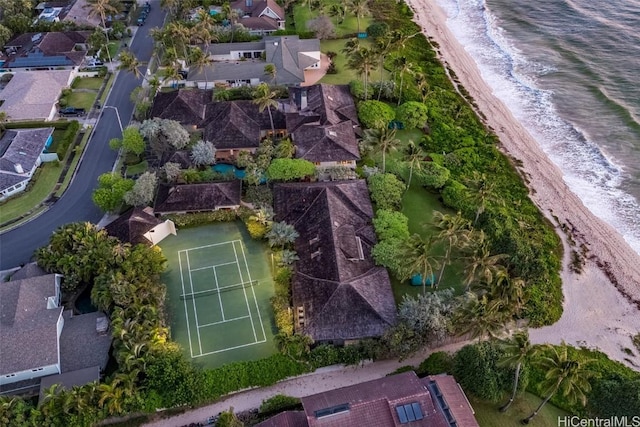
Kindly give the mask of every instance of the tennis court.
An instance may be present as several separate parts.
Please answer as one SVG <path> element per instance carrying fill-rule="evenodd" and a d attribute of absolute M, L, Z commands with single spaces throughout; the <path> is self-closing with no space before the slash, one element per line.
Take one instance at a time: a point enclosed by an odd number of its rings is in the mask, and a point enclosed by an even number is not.
<path fill-rule="evenodd" d="M 165 239 L 160 245 L 169 262 L 169 269 L 163 278 L 167 286 L 173 339 L 181 344 L 185 352 L 197 363 L 211 367 L 238 360 L 247 360 L 265 357 L 276 351 L 273 342 L 273 322 L 269 299 L 273 292 L 273 284 L 269 271 L 265 249 L 262 242 L 256 242 L 244 234 L 243 224 L 223 223 L 178 231 L 178 235 Z"/>

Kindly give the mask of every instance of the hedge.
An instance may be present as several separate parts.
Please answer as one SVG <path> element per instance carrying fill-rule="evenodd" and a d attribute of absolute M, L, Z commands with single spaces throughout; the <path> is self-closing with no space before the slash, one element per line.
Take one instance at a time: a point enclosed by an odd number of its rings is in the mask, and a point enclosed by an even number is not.
<path fill-rule="evenodd" d="M 238 213 L 235 210 L 223 209 L 215 211 L 178 214 L 169 214 L 163 217 L 172 221 L 173 221 L 177 227 L 185 228 L 198 226 L 215 222 L 222 222 L 233 221 L 238 217 Z"/>

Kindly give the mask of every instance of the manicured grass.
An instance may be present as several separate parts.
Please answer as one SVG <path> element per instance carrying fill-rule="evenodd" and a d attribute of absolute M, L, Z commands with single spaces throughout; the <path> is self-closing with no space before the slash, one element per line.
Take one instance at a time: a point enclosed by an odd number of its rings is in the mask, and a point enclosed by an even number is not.
<path fill-rule="evenodd" d="M 74 89 L 86 89 L 99 90 L 103 82 L 103 79 L 98 77 L 91 77 L 81 78 L 79 77 L 74 80 L 72 87 Z"/>
<path fill-rule="evenodd" d="M 24 192 L 8 201 L 0 206 L 0 225 L 9 221 L 27 213 L 47 198 L 54 188 L 62 171 L 62 165 L 52 161 L 52 163 L 43 164 L 32 180 L 33 186 L 26 192 Z"/>
<path fill-rule="evenodd" d="M 333 40 L 321 40 L 321 51 L 326 54 L 327 52 L 332 51 L 338 54 L 333 60 L 338 72 L 337 74 L 326 74 L 320 81 L 320 83 L 333 84 L 347 84 L 353 80 L 358 80 L 362 78 L 353 70 L 347 66 L 347 57 L 342 51 L 348 39 L 337 39 Z M 379 80 L 380 74 L 378 68 L 371 73 L 370 79 L 372 83 Z M 372 43 L 370 40 L 361 40 L 361 45 L 365 47 L 370 47 Z M 388 71 L 383 71 L 383 78 L 388 79 L 389 75 Z"/>
<path fill-rule="evenodd" d="M 497 408 L 499 404 L 485 401 L 469 396 L 471 404 L 475 411 L 475 415 L 479 425 L 482 427 L 511 427 L 520 425 L 520 420 L 530 415 L 540 403 L 541 399 L 534 395 L 529 393 L 524 393 L 516 398 L 513 404 L 506 413 L 500 413 Z M 528 425 L 535 427 L 557 427 L 559 417 L 570 416 L 570 414 L 548 403 Z"/>
<path fill-rule="evenodd" d="M 133 176 L 141 174 L 147 170 L 148 166 L 148 162 L 146 160 L 137 164 L 131 165 L 127 167 L 126 171 L 126 175 L 130 177 L 131 176 Z"/>
<path fill-rule="evenodd" d="M 49 147 L 47 148 L 47 152 L 52 153 L 57 152 L 58 147 L 63 137 L 66 132 L 66 130 L 60 129 L 56 129 L 53 133 L 53 141 Z M 59 160 L 63 160 L 63 156 L 59 156 Z"/>
<path fill-rule="evenodd" d="M 90 111 L 94 103 L 98 93 L 90 92 L 81 92 L 73 91 L 67 98 L 67 105 L 71 107 L 80 108 L 84 108 L 88 112 Z"/>
<path fill-rule="evenodd" d="M 355 15 L 348 13 L 343 22 L 338 24 L 338 18 L 331 16 L 330 11 L 333 4 L 337 4 L 341 0 L 323 0 L 321 8 L 313 7 L 310 11 L 307 3 L 294 6 L 294 15 L 295 29 L 298 31 L 308 31 L 307 26 L 308 22 L 322 14 L 329 16 L 334 24 L 337 37 L 343 37 L 347 35 L 358 33 L 358 21 Z M 364 32 L 373 21 L 370 16 L 360 17 L 360 31 Z"/>

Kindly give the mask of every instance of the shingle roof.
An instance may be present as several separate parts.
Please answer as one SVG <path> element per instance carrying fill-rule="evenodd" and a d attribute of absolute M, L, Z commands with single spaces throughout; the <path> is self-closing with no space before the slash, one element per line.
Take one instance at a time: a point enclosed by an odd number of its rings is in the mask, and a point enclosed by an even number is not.
<path fill-rule="evenodd" d="M 91 35 L 91 31 L 65 31 L 63 32 L 56 32 L 36 33 L 32 32 L 22 34 L 14 38 L 5 44 L 5 48 L 10 47 L 15 49 L 15 53 L 9 56 L 5 56 L 8 62 L 4 64 L 4 68 L 15 68 L 37 66 L 33 63 L 37 59 L 38 66 L 47 66 L 80 65 L 84 59 L 86 52 L 74 50 L 77 44 L 86 44 L 87 38 Z M 40 37 L 39 40 L 33 41 L 35 37 Z"/>
<path fill-rule="evenodd" d="M 241 187 L 241 181 L 238 180 L 220 182 L 179 185 L 170 187 L 165 185 L 161 185 L 158 190 L 154 208 L 155 212 L 161 214 L 184 212 L 210 211 L 222 208 L 236 207 L 240 205 Z"/>
<path fill-rule="evenodd" d="M 45 147 L 48 138 L 53 134 L 54 128 L 23 129 L 7 130 L 4 135 L 0 140 L 0 171 L 16 173 L 16 165 L 20 164 L 25 172 L 30 171 L 36 164 Z"/>
<path fill-rule="evenodd" d="M 235 10 L 240 10 L 252 16 L 256 17 L 260 15 L 268 7 L 277 15 L 282 19 L 285 19 L 285 15 L 283 10 L 281 6 L 277 4 L 274 0 L 259 0 L 247 2 L 247 0 L 238 0 L 230 4 L 231 8 Z"/>
<path fill-rule="evenodd" d="M 305 413 L 301 411 L 285 411 L 258 424 L 254 427 L 308 427 L 307 419 Z"/>
<path fill-rule="evenodd" d="M 264 41 L 254 41 L 252 42 L 226 43 L 216 43 L 209 45 L 208 49 L 209 55 L 227 55 L 231 53 L 231 51 L 255 51 L 264 50 L 265 46 Z"/>
<path fill-rule="evenodd" d="M 480 427 L 474 415 L 473 409 L 470 404 L 463 391 L 453 376 L 447 375 L 436 375 L 427 377 L 422 379 L 423 384 L 429 388 L 436 401 L 436 406 L 447 407 L 451 415 L 457 421 L 457 426 L 464 427 Z M 439 393 L 444 401 L 439 401 Z M 437 390 L 434 386 L 434 383 L 437 387 Z"/>
<path fill-rule="evenodd" d="M 278 73 L 278 81 L 287 81 L 293 83 L 300 83 L 305 81 L 304 69 L 318 62 L 318 59 L 309 56 L 304 52 L 320 52 L 320 43 L 318 39 L 308 39 L 300 40 L 298 36 L 279 36 L 277 37 L 265 37 L 266 61 L 275 65 Z"/>
<path fill-rule="evenodd" d="M 25 265 L 14 273 L 11 277 L 11 280 L 19 280 L 26 279 L 34 277 L 43 276 L 47 274 L 42 268 L 38 266 L 36 262 L 32 262 Z"/>
<path fill-rule="evenodd" d="M 136 207 L 130 209 L 105 227 L 108 234 L 119 239 L 122 243 L 143 244 L 150 244 L 152 243 L 143 235 L 162 222 L 162 221 L 151 214 L 146 212 L 143 208 Z"/>
<path fill-rule="evenodd" d="M 58 363 L 58 341 L 56 324 L 62 312 L 62 308 L 47 309 L 47 299 L 56 295 L 56 274 L 51 274 L 31 278 L 0 283 L 0 352 L 0 375 L 12 373 Z"/>
<path fill-rule="evenodd" d="M 243 61 L 237 60 L 236 61 L 220 62 L 216 62 L 201 69 L 195 69 L 188 74 L 187 81 L 203 82 L 207 81 L 210 83 L 215 81 L 228 80 L 234 81 L 237 80 L 249 80 L 257 77 L 261 81 L 266 81 L 268 77 L 263 68 L 268 64 L 262 61 L 254 60 Z"/>
<path fill-rule="evenodd" d="M 62 388 L 57 390 L 70 390 L 75 386 L 81 386 L 95 381 L 99 381 L 100 377 L 100 366 L 94 366 L 92 367 L 86 368 L 61 374 L 47 376 L 42 378 L 40 385 L 40 393 L 39 398 L 41 403 L 45 395 L 46 390 L 55 384 L 59 384 Z"/>
<path fill-rule="evenodd" d="M 206 104 L 212 101 L 212 90 L 184 89 L 180 89 L 176 91 L 166 92 L 158 92 L 156 96 L 150 113 L 151 117 L 157 117 L 174 120 L 179 122 L 183 125 L 191 125 L 198 124 L 205 119 Z"/>
<path fill-rule="evenodd" d="M 260 113 L 258 105 L 250 101 L 226 101 L 209 104 L 207 112 L 207 120 L 204 126 L 204 139 L 213 143 L 217 149 L 255 148 L 259 146 L 261 131 L 271 130 L 271 124 L 267 108 Z M 275 108 L 271 110 L 275 129 L 282 129 L 286 127 L 284 114 Z"/>
<path fill-rule="evenodd" d="M 6 112 L 10 119 L 14 121 L 44 119 L 48 118 L 64 87 L 68 87 L 70 83 L 71 70 L 42 71 L 28 71 L 15 73 L 10 81 L 0 93 L 0 100 L 5 100 L 0 110 Z"/>
<path fill-rule="evenodd" d="M 248 29 L 255 30 L 278 30 L 279 26 L 278 21 L 272 18 L 267 16 L 257 17 L 248 17 L 246 16 L 241 18 L 238 22 Z"/>
<path fill-rule="evenodd" d="M 316 340 L 341 340 L 380 336 L 387 328 L 395 323 L 396 308 L 387 271 L 383 268 L 375 266 L 371 256 L 371 249 L 377 241 L 371 223 L 373 212 L 366 184 L 363 180 L 338 182 L 278 184 L 274 188 L 274 204 L 277 220 L 292 224 L 300 235 L 294 245 L 300 259 L 296 264 L 292 289 L 294 307 L 304 307 L 304 331 Z"/>
<path fill-rule="evenodd" d="M 344 121 L 350 121 L 354 125 L 359 125 L 357 110 L 348 86 L 342 85 L 318 84 L 302 88 L 298 87 L 293 87 L 289 89 L 290 99 L 293 105 L 299 110 L 298 114 L 302 116 L 316 117 L 320 124 L 337 124 Z M 306 107 L 301 109 L 301 99 L 303 92 L 306 96 Z M 290 132 L 294 131 L 296 127 L 290 128 L 288 127 Z"/>
<path fill-rule="evenodd" d="M 296 147 L 295 157 L 304 159 L 314 162 L 347 161 L 360 159 L 358 143 L 351 122 L 344 122 L 334 125 L 320 126 L 309 124 L 299 127 L 292 135 L 292 139 Z"/>
<path fill-rule="evenodd" d="M 63 314 L 65 321 L 60 340 L 60 346 L 61 370 L 63 373 L 96 366 L 103 370 L 105 369 L 109 358 L 109 352 L 112 340 L 111 331 L 104 334 L 98 334 L 97 329 L 97 321 L 101 318 L 106 318 L 105 314 L 101 312 L 95 312 L 78 315 L 71 315 L 71 311 L 67 310 Z"/>
<path fill-rule="evenodd" d="M 191 167 L 193 163 L 190 155 L 189 151 L 185 150 L 178 150 L 171 155 L 166 162 L 170 162 L 179 164 L 181 169 L 187 169 Z"/>

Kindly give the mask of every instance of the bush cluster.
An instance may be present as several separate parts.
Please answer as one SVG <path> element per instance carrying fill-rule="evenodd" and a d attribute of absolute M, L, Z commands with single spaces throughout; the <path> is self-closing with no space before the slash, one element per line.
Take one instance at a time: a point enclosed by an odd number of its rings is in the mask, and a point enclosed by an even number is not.
<path fill-rule="evenodd" d="M 68 150 L 70 146 L 74 141 L 77 134 L 80 128 L 79 122 L 75 120 L 70 122 L 65 131 L 57 147 L 56 152 L 59 158 L 62 159 L 65 157 Z"/>
<path fill-rule="evenodd" d="M 216 211 L 179 214 L 168 214 L 165 218 L 173 221 L 177 227 L 181 228 L 194 227 L 215 222 L 221 222 L 232 221 L 236 219 L 238 214 L 235 210 L 222 209 Z"/>
<path fill-rule="evenodd" d="M 291 267 L 278 267 L 274 275 L 275 294 L 270 300 L 276 323 L 279 333 L 285 336 L 291 336 L 294 332 L 294 325 L 293 312 L 291 308 L 291 281 L 293 273 Z"/>

